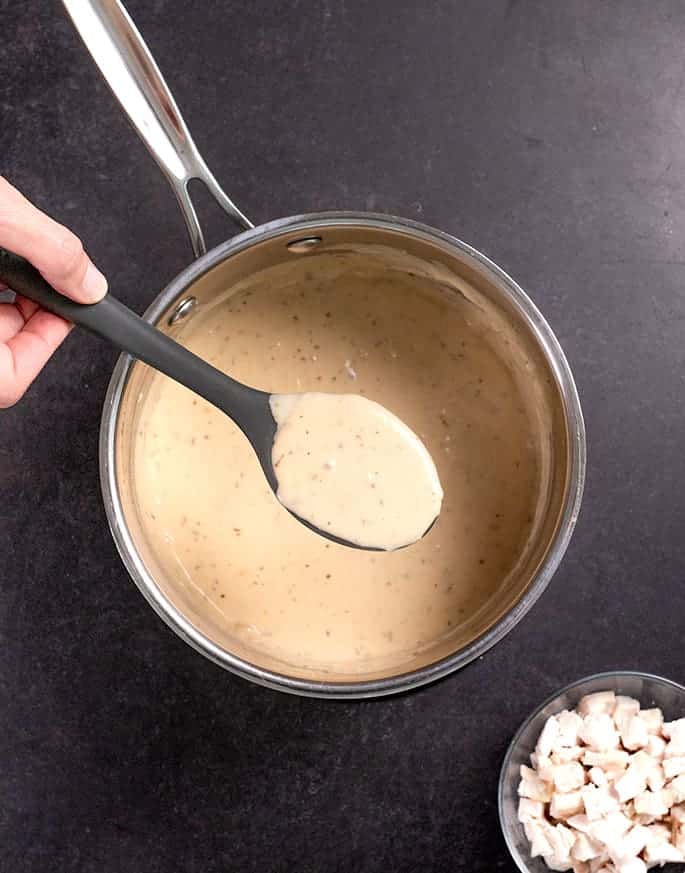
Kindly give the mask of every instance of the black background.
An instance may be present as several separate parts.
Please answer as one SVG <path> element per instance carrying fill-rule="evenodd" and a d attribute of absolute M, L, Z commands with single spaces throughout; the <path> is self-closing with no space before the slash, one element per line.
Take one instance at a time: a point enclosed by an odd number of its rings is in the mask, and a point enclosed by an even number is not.
<path fill-rule="evenodd" d="M 506 744 L 526 713 L 564 682 L 604 668 L 637 668 L 684 680 L 681 591 L 685 564 L 685 471 L 682 464 L 685 333 L 685 10 L 681 2 L 613 0 L 376 0 L 130 1 L 127 6 L 151 46 L 205 158 L 236 201 L 254 221 L 327 208 L 371 209 L 413 217 L 453 233 L 486 252 L 526 287 L 558 334 L 577 379 L 587 421 L 589 458 L 586 498 L 570 550 L 547 593 L 516 630 L 480 661 L 449 679 L 402 698 L 360 703 L 315 702 L 264 690 L 221 671 L 177 639 L 148 608 L 117 558 L 101 504 L 97 467 L 98 420 L 115 352 L 85 334 L 74 333 L 18 407 L 0 414 L 0 866 L 3 871 L 198 873 L 216 871 L 389 873 L 512 869 L 496 822 L 496 780 Z M 0 0 L 0 169 L 29 197 L 79 233 L 118 294 L 140 312 L 191 256 L 184 226 L 166 182 L 130 128 L 57 2 Z M 225 219 L 205 203 L 209 239 L 216 243 L 231 231 Z"/>

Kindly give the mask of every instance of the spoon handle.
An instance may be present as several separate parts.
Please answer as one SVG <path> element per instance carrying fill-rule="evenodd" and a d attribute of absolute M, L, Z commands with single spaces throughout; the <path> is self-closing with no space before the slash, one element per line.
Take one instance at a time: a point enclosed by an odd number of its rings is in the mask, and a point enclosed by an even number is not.
<path fill-rule="evenodd" d="M 121 302 L 109 294 L 96 304 L 82 304 L 75 302 L 56 291 L 28 261 L 0 247 L 0 281 L 8 285 L 11 289 L 53 313 L 88 330 L 189 388 L 229 415 L 249 436 L 254 412 L 268 402 L 269 395 L 234 380 L 189 351 L 135 314 Z"/>

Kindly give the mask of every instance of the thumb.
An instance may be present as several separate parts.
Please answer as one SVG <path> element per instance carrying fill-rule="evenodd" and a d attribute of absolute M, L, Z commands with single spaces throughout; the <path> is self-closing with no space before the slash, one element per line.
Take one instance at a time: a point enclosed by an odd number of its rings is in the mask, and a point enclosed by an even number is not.
<path fill-rule="evenodd" d="M 79 238 L 70 231 L 39 210 L 32 204 L 4 178 L 0 176 L 0 245 L 28 259 L 54 288 L 79 303 L 94 303 L 101 299 L 107 291 L 107 281 L 86 254 Z"/>

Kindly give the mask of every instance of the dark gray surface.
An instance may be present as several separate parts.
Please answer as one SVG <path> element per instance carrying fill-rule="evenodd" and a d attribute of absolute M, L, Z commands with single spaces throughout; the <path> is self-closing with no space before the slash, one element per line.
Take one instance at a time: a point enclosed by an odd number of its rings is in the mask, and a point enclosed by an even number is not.
<path fill-rule="evenodd" d="M 250 871 L 389 873 L 510 869 L 498 828 L 494 795 L 499 763 L 520 720 L 553 689 L 586 673 L 621 666 L 684 679 L 682 593 L 685 564 L 685 471 L 682 465 L 685 329 L 685 6 L 674 2 L 499 0 L 396 2 L 204 2 L 129 0 L 129 8 L 149 42 L 211 167 L 253 221 L 322 208 L 375 209 L 421 219 L 482 248 L 527 288 L 555 328 L 575 371 L 588 423 L 589 463 L 586 500 L 570 551 L 545 597 L 511 635 L 472 668 L 402 699 L 346 704 L 290 698 L 249 685 L 219 670 L 184 645 L 151 612 L 118 562 L 100 501 L 96 457 L 99 410 L 116 354 L 93 338 L 74 333 L 21 404 L 0 417 L 0 870 L 80 873 Z M 129 127 L 56 2 L 0 0 L 0 169 L 30 197 L 79 233 L 119 296 L 140 311 L 191 255 L 184 227 L 166 183 Z M 210 240 L 227 234 L 225 220 L 210 209 Z"/>

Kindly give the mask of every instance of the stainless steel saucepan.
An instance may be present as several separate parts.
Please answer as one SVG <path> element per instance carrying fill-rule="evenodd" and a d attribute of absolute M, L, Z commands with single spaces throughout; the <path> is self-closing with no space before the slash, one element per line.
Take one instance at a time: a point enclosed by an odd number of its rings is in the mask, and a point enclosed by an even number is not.
<path fill-rule="evenodd" d="M 62 0 L 89 50 L 134 126 L 170 182 L 184 214 L 196 260 L 180 273 L 152 303 L 144 318 L 172 335 L 197 310 L 249 275 L 280 264 L 300 264 L 302 273 L 316 271 L 320 253 L 345 251 L 347 257 L 372 249 L 375 257 L 387 257 L 395 269 L 404 257 L 447 290 L 466 282 L 512 330 L 527 362 L 526 381 L 538 403 L 537 413 L 548 458 L 533 526 L 516 570 L 471 621 L 390 669 L 339 675 L 276 662 L 251 651 L 192 607 L 165 571 L 163 557 L 152 547 L 137 503 L 132 458 L 141 404 L 145 402 L 148 372 L 126 355 L 118 360 L 107 394 L 101 428 L 100 461 L 103 493 L 110 526 L 125 566 L 154 609 L 183 639 L 219 665 L 256 682 L 293 693 L 326 697 L 368 697 L 394 693 L 429 682 L 474 660 L 510 631 L 543 592 L 566 550 L 579 511 L 585 475 L 585 433 L 579 400 L 567 361 L 549 326 L 523 290 L 502 270 L 476 250 L 448 234 L 408 220 L 366 213 L 328 212 L 279 219 L 255 228 L 224 192 L 198 152 L 172 96 L 137 29 L 118 0 Z M 191 178 L 203 181 L 218 203 L 243 231 L 208 252 L 188 188 Z"/>

